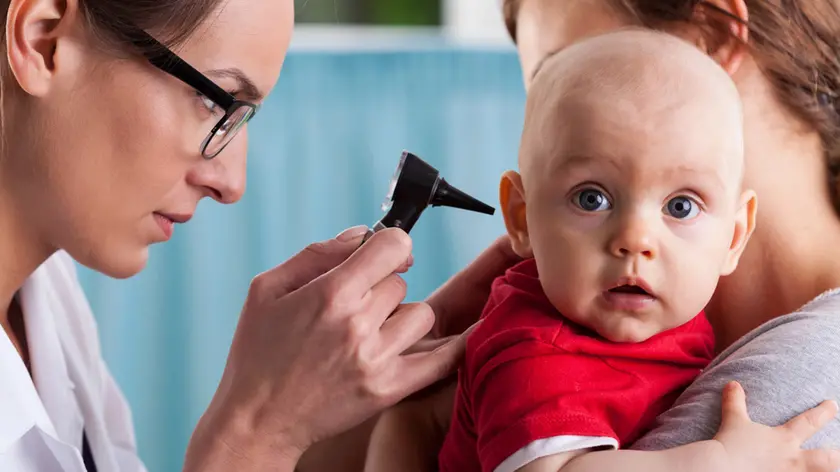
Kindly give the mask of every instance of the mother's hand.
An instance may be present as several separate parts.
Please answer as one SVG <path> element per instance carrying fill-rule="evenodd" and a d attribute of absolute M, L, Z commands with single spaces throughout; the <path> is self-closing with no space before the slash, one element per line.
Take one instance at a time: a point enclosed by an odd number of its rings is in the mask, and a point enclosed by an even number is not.
<path fill-rule="evenodd" d="M 461 334 L 478 319 L 490 294 L 492 282 L 509 268 L 522 259 L 513 252 L 508 236 L 503 236 L 498 238 L 471 263 L 428 297 L 426 301 L 432 308 L 435 314 L 435 324 L 431 336 L 438 338 Z"/>
<path fill-rule="evenodd" d="M 423 303 L 400 305 L 406 294 L 405 282 L 395 273 L 404 268 L 411 252 L 411 240 L 402 230 L 383 230 L 358 249 L 363 231 L 348 231 L 333 240 L 312 245 L 287 262 L 255 278 L 249 291 L 219 388 L 190 442 L 185 469 L 194 470 L 292 470 L 301 453 L 315 442 L 355 426 L 382 409 L 449 374 L 464 348 L 460 338 L 431 351 L 402 354 L 431 330 L 435 319 L 431 308 Z"/>

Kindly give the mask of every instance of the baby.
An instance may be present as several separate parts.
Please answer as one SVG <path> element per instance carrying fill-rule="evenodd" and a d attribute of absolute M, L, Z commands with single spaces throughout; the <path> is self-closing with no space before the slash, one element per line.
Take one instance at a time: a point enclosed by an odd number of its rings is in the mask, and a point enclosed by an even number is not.
<path fill-rule="evenodd" d="M 480 325 L 468 341 L 466 362 L 461 372 L 452 425 L 440 457 L 441 472 L 515 471 L 542 457 L 553 456 L 551 471 L 585 451 L 623 447 L 635 441 L 714 357 L 714 334 L 702 311 L 712 295 L 719 277 L 733 272 L 752 230 L 756 205 L 755 193 L 741 188 L 743 165 L 742 119 L 738 92 L 726 73 L 696 47 L 667 34 L 630 30 L 586 40 L 545 60 L 535 79 L 527 101 L 518 172 L 508 171 L 501 180 L 501 206 L 513 249 L 525 260 L 495 282 Z"/>
<path fill-rule="evenodd" d="M 770 470 L 798 453 L 803 438 L 768 439 L 771 429 L 750 422 L 737 383 L 728 389 L 723 426 L 716 439 L 661 452 L 613 451 L 635 442 L 711 360 L 715 349 L 712 330 L 702 311 L 720 279 L 734 270 L 755 225 L 756 194 L 742 188 L 744 142 L 739 94 L 726 73 L 697 48 L 670 35 L 648 31 L 625 30 L 584 40 L 545 60 L 528 94 L 519 161 L 520 173 L 510 171 L 502 177 L 500 196 L 506 227 L 514 249 L 525 260 L 497 279 L 479 325 L 468 339 L 466 357 L 460 372 L 451 426 L 439 457 L 440 472 L 579 471 Z M 401 447 L 398 443 L 391 452 L 371 450 L 367 470 L 414 470 L 393 457 Z M 378 424 L 376 435 L 400 438 L 392 421 Z"/>

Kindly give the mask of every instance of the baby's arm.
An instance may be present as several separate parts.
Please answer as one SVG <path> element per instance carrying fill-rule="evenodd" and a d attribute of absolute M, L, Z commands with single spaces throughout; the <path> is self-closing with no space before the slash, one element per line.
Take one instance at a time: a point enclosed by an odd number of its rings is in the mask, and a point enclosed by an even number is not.
<path fill-rule="evenodd" d="M 425 454 L 436 449 L 424 443 L 424 437 L 414 432 L 422 429 L 420 423 L 425 421 L 421 415 L 414 414 L 410 405 L 402 404 L 394 406 L 382 413 L 373 431 L 368 448 L 364 472 L 390 472 L 394 471 L 411 472 L 423 472 L 437 469 L 436 456 L 432 457 L 430 462 L 426 459 Z"/>
<path fill-rule="evenodd" d="M 378 420 L 370 439 L 364 472 L 419 472 L 436 471 L 438 467 L 438 452 L 441 440 L 450 421 L 456 388 L 454 379 L 428 389 L 421 394 L 406 400 L 384 411 Z"/>
<path fill-rule="evenodd" d="M 654 452 L 623 450 L 601 451 L 577 451 L 549 456 L 536 460 L 521 468 L 517 472 L 599 472 L 603 471 L 642 472 L 661 472 L 756 471 L 823 471 L 830 472 L 840 467 L 840 453 L 833 450 L 803 450 L 800 445 L 836 416 L 838 406 L 833 402 L 826 402 L 794 418 L 784 425 L 774 428 L 753 423 L 748 416 L 744 393 L 739 384 L 733 382 L 728 385 L 723 394 L 721 427 L 714 439 L 693 443 L 667 450 Z"/>

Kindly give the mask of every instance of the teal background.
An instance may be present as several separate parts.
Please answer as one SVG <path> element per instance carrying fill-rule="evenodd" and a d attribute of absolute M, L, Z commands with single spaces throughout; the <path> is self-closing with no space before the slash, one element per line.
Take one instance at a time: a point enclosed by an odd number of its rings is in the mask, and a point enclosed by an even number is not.
<path fill-rule="evenodd" d="M 433 47 L 413 50 L 370 52 L 291 52 L 276 88 L 249 127 L 249 185 L 244 199 L 238 205 L 224 206 L 205 200 L 191 223 L 178 228 L 168 244 L 153 246 L 147 270 L 129 280 L 113 280 L 80 267 L 80 276 L 98 320 L 104 355 L 133 409 L 140 453 L 150 471 L 179 471 L 191 431 L 212 396 L 223 368 L 236 322 L 251 277 L 287 259 L 310 242 L 329 238 L 349 226 L 374 223 L 382 214 L 379 208 L 402 149 L 410 149 L 438 168 L 451 183 L 498 208 L 498 179 L 504 170 L 515 167 L 524 103 L 520 69 L 514 52 Z M 409 301 L 421 299 L 466 263 L 505 229 L 499 212 L 492 217 L 449 209 L 429 208 L 413 231 L 415 264 L 407 275 Z"/>

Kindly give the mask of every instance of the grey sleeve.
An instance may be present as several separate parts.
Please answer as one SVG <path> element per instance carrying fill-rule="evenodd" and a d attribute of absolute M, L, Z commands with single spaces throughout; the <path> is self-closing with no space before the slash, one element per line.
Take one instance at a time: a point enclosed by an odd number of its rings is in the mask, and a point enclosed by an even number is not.
<path fill-rule="evenodd" d="M 823 296 L 806 305 L 801 311 L 775 319 L 758 328 L 721 354 L 678 399 L 673 407 L 658 418 L 652 430 L 635 443 L 630 449 L 659 450 L 713 438 L 719 426 L 721 392 L 727 381 L 738 380 L 746 391 L 748 411 L 753 421 L 772 426 L 778 425 L 826 400 L 840 400 L 840 291 Z M 806 448 L 840 446 L 840 421 L 836 418 L 804 444 Z"/>

